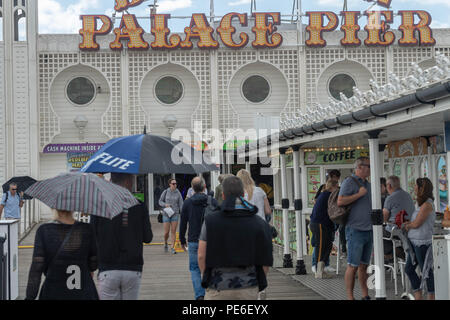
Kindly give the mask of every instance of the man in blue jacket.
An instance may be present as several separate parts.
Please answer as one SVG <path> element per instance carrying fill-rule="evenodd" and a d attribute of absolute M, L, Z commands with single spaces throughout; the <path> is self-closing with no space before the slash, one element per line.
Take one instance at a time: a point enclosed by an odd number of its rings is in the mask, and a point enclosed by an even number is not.
<path fill-rule="evenodd" d="M 217 206 L 216 200 L 204 193 L 206 189 L 205 181 L 199 177 L 195 177 L 191 183 L 194 193 L 192 197 L 186 199 L 181 210 L 180 235 L 180 241 L 185 251 L 187 249 L 189 253 L 189 266 L 196 300 L 203 300 L 205 295 L 205 290 L 201 285 L 201 275 L 198 263 L 197 255 L 198 249 L 198 243 L 205 212 L 208 202 L 213 206 Z M 186 239 L 185 237 L 188 224 L 189 224 L 188 239 L 188 245 L 186 249 Z M 209 196 L 210 201 L 207 200 Z"/>

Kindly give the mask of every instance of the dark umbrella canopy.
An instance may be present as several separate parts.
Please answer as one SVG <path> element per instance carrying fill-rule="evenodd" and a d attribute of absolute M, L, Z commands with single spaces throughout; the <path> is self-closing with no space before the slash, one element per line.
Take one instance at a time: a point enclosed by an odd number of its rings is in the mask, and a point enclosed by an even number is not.
<path fill-rule="evenodd" d="M 138 200 L 133 196 L 129 190 L 100 178 L 92 173 L 71 173 L 63 174 L 53 178 L 44 180 L 37 182 L 25 191 L 25 193 L 32 196 L 41 201 L 51 208 L 60 210 L 71 211 L 86 213 L 106 218 L 112 219 L 126 209 L 139 204 Z"/>
<path fill-rule="evenodd" d="M 2 185 L 3 193 L 9 191 L 9 187 L 11 183 L 13 183 L 17 184 L 17 192 L 19 193 L 26 190 L 28 188 L 36 182 L 36 180 L 28 176 L 21 176 L 17 177 L 14 177 L 9 180 L 4 184 Z M 29 195 L 24 195 L 24 199 L 28 200 L 33 198 L 29 196 L 27 196 Z"/>
<path fill-rule="evenodd" d="M 201 152 L 197 151 L 190 146 L 180 141 L 166 137 L 148 134 L 142 134 L 140 135 L 130 136 L 113 139 L 106 143 L 98 152 L 93 155 L 81 170 L 81 172 L 110 172 L 134 174 L 147 174 L 151 173 L 164 174 L 196 174 L 219 170 L 218 166 L 214 164 Z"/>

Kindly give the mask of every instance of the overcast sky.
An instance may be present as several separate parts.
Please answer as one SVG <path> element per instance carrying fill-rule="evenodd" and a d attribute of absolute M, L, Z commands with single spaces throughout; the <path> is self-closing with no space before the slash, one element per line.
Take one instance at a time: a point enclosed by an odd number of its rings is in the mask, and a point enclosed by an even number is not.
<path fill-rule="evenodd" d="M 80 14 L 112 14 L 115 2 L 114 0 L 38 0 L 39 10 L 39 27 L 40 33 L 77 33 L 81 26 L 81 22 L 79 18 Z M 450 0 L 392 0 L 392 9 L 395 13 L 399 10 L 427 10 L 433 18 L 432 27 L 437 28 L 450 28 Z M 169 13 L 173 16 L 189 16 L 193 13 L 204 13 L 209 16 L 210 0 L 158 0 L 158 13 Z M 230 12 L 249 13 L 251 0 L 215 0 L 215 15 L 220 16 Z M 344 0 L 302 0 L 302 11 L 332 11 L 339 14 L 343 7 Z M 287 15 L 291 14 L 293 0 L 256 0 L 256 11 L 265 11 L 280 12 Z M 364 11 L 372 4 L 363 0 L 348 0 L 348 11 Z M 145 17 L 149 16 L 148 4 L 152 4 L 154 0 L 149 0 L 139 6 L 129 10 L 130 13 Z M 169 23 L 169 27 L 174 31 L 181 32 L 185 26 L 189 25 L 189 19 L 182 20 L 172 19 Z M 150 24 L 149 20 L 141 19 L 138 23 L 148 32 Z M 397 27 L 400 22 L 400 17 L 396 17 L 392 27 Z M 361 17 L 360 26 L 365 25 L 365 19 Z M 303 22 L 308 24 L 308 18 L 304 16 Z"/>

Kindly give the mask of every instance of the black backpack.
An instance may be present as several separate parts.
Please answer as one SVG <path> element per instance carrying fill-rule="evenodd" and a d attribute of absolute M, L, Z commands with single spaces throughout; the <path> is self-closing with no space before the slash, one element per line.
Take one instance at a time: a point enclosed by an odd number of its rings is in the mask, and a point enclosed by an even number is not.
<path fill-rule="evenodd" d="M 9 194 L 9 193 L 10 192 L 5 192 L 6 195 L 5 200 L 5 206 L 8 200 Z"/>

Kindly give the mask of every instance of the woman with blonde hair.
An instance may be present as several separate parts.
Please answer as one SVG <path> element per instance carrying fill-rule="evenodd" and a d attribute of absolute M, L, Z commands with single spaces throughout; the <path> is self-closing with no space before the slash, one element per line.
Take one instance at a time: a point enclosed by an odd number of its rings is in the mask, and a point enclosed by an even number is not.
<path fill-rule="evenodd" d="M 93 273 L 97 268 L 97 249 L 92 228 L 89 224 L 78 222 L 73 218 L 73 212 L 55 210 L 54 220 L 39 227 L 36 233 L 32 264 L 30 269 L 26 295 L 26 300 L 34 300 L 38 296 L 42 273 L 46 276 L 39 295 L 39 300 L 98 300 L 99 298 L 95 284 L 92 277 Z"/>
<path fill-rule="evenodd" d="M 243 169 L 238 172 L 236 176 L 241 179 L 243 183 L 245 192 L 245 199 L 251 204 L 257 207 L 258 209 L 257 215 L 261 217 L 262 219 L 266 220 L 266 215 L 271 215 L 272 211 L 266 194 L 260 187 L 256 187 L 255 183 L 250 174 L 247 170 Z"/>

